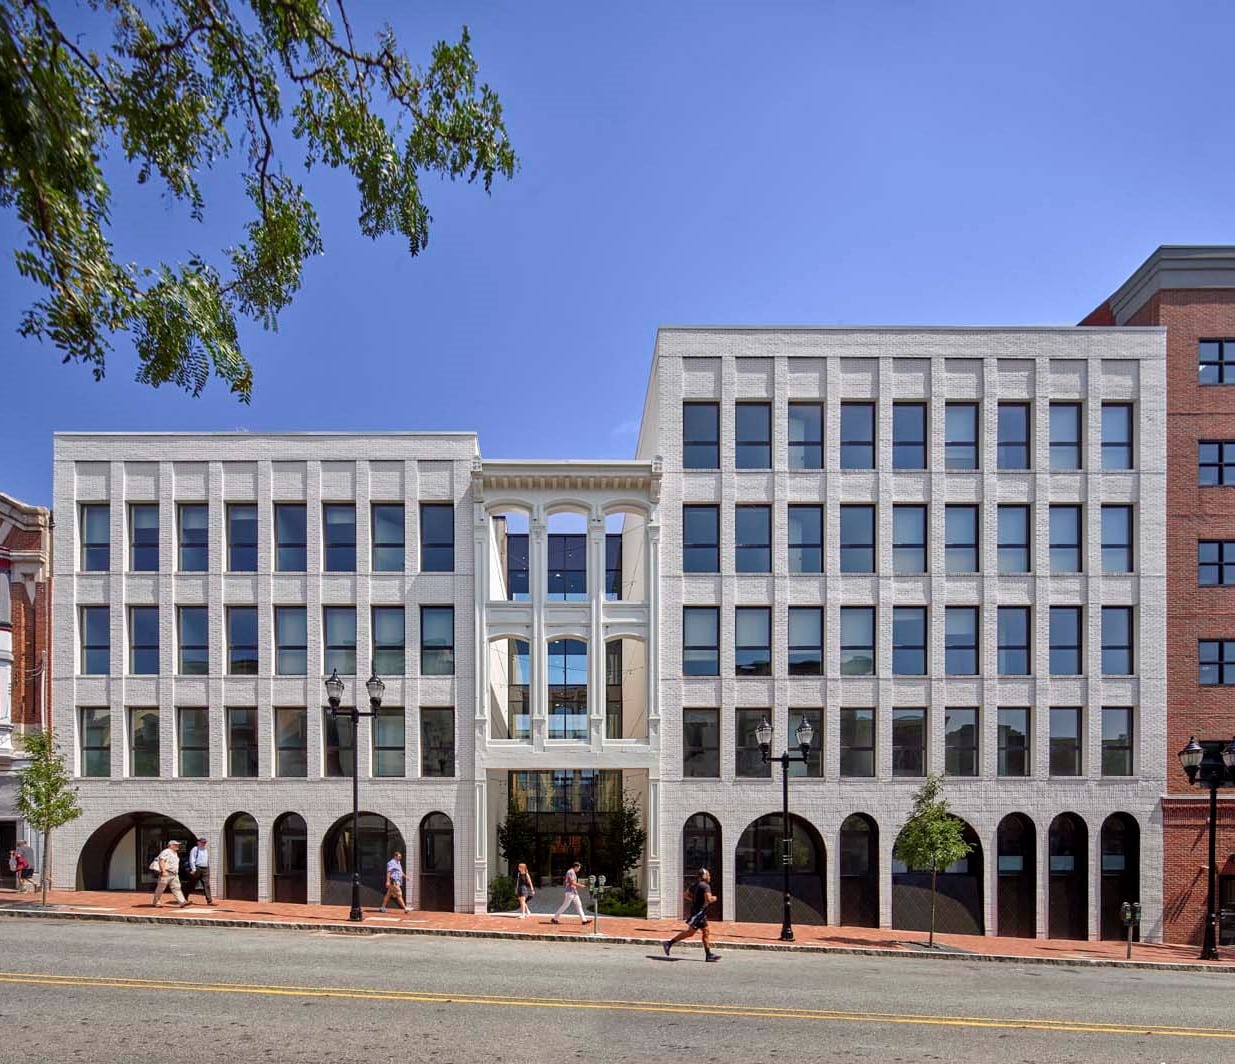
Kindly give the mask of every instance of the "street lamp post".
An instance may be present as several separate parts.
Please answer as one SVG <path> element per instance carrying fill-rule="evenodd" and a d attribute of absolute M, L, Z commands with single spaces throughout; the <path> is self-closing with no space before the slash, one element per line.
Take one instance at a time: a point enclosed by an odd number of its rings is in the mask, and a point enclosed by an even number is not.
<path fill-rule="evenodd" d="M 360 875 L 357 860 L 358 822 L 359 814 L 358 789 L 358 734 L 360 717 L 376 717 L 380 711 L 385 685 L 374 672 L 366 683 L 370 706 L 370 711 L 362 711 L 354 706 L 344 709 L 340 708 L 345 686 L 335 669 L 325 683 L 331 718 L 342 716 L 351 720 L 353 749 L 352 788 L 353 806 L 350 848 L 350 860 L 352 871 L 351 907 L 348 920 L 355 922 L 363 922 L 363 916 L 360 904 Z"/>
<path fill-rule="evenodd" d="M 1218 916 L 1216 892 L 1217 883 L 1216 851 L 1217 790 L 1222 787 L 1235 787 L 1235 737 L 1228 744 L 1222 740 L 1197 741 L 1193 736 L 1187 745 L 1178 755 L 1181 765 L 1186 773 L 1190 784 L 1207 787 L 1209 791 L 1209 837 L 1207 911 L 1202 949 L 1199 959 L 1218 960 L 1217 933 Z"/>
<path fill-rule="evenodd" d="M 773 729 L 766 716 L 756 728 L 756 736 L 760 747 L 763 763 L 779 762 L 782 769 L 783 790 L 782 831 L 783 915 L 780 941 L 794 941 L 791 917 L 790 875 L 792 834 L 789 823 L 789 767 L 792 762 L 807 763 L 813 730 L 809 722 L 804 717 L 795 732 L 799 752 L 786 751 L 778 757 L 772 757 L 770 751 Z"/>

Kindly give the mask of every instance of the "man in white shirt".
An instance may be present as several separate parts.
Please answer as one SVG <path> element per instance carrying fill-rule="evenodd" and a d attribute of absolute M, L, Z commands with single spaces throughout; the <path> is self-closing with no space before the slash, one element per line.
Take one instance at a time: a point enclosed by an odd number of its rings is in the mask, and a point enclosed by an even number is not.
<path fill-rule="evenodd" d="M 578 873 L 581 868 L 581 862 L 575 862 L 565 875 L 563 900 L 550 922 L 555 924 L 560 923 L 559 918 L 569 906 L 573 906 L 577 912 L 583 925 L 589 924 L 590 920 L 585 914 L 578 891 Z"/>
<path fill-rule="evenodd" d="M 191 849 L 189 859 L 191 879 L 188 889 L 190 893 L 195 885 L 200 885 L 208 906 L 214 906 L 211 893 L 208 842 L 205 837 L 199 837 L 195 846 Z"/>
<path fill-rule="evenodd" d="M 180 843 L 176 840 L 171 840 L 152 864 L 152 870 L 157 873 L 158 878 L 154 893 L 153 907 L 161 907 L 161 897 L 165 890 L 169 891 L 182 909 L 192 903 L 183 896 L 179 875 L 180 863 Z"/>

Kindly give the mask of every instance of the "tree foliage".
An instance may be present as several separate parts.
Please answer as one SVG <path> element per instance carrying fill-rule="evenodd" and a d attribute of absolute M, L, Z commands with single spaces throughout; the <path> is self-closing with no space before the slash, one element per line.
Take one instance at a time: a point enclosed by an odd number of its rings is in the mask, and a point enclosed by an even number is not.
<path fill-rule="evenodd" d="M 496 825 L 496 835 L 500 853 L 511 865 L 534 860 L 535 853 L 536 835 L 531 814 L 519 809 L 512 800 L 508 805 L 507 818 Z"/>
<path fill-rule="evenodd" d="M 30 758 L 29 764 L 18 773 L 17 810 L 28 824 L 42 835 L 42 854 L 40 879 L 44 906 L 48 888 L 48 857 L 51 832 L 80 817 L 82 810 L 65 761 L 48 731 L 31 732 L 22 738 L 22 746 Z"/>
<path fill-rule="evenodd" d="M 240 349 L 238 320 L 245 317 L 271 330 L 300 287 L 305 260 L 323 250 L 317 214 L 303 187 L 281 163 L 280 143 L 294 140 L 306 170 L 320 164 L 349 171 L 357 185 L 360 231 L 368 236 L 399 235 L 413 256 L 427 245 L 430 215 L 419 185 L 424 172 L 491 186 L 496 175 L 512 176 L 517 165 L 496 92 L 478 80 L 466 26 L 457 43 L 436 42 L 427 67 L 413 65 L 387 26 L 368 49 L 357 44 L 342 0 L 89 0 L 90 9 L 111 21 L 110 42 L 96 51 L 41 0 L 0 0 L 0 207 L 14 209 L 28 240 L 15 254 L 18 270 L 43 290 L 21 321 L 21 334 L 45 340 L 102 378 L 114 334 L 130 333 L 141 365 L 137 379 L 155 386 L 169 383 L 199 395 L 213 372 L 244 402 L 252 395 L 252 367 Z M 110 170 L 135 174 L 140 185 L 155 179 L 200 222 L 207 214 L 199 174 L 236 154 L 253 215 L 232 244 L 211 257 L 189 253 L 180 261 L 142 264 L 118 261 L 112 245 Z M 123 156 L 125 164 L 104 168 L 109 154 Z"/>
<path fill-rule="evenodd" d="M 930 774 L 915 794 L 911 814 L 897 839 L 893 855 L 912 869 L 931 872 L 931 909 L 929 945 L 934 946 L 936 896 L 936 882 L 938 873 L 968 855 L 972 848 L 963 838 L 964 827 L 962 822 L 950 813 L 946 799 L 941 797 L 942 783 L 938 775 Z"/>
<path fill-rule="evenodd" d="M 623 792 L 621 803 L 605 816 L 602 845 L 604 864 L 617 880 L 617 886 L 624 896 L 632 893 L 632 873 L 642 861 L 647 837 L 639 801 L 629 792 Z"/>

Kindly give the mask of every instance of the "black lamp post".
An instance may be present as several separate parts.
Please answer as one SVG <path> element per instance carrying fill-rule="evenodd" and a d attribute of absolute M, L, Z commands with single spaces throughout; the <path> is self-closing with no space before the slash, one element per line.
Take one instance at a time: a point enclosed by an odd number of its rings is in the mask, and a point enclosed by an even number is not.
<path fill-rule="evenodd" d="M 1235 787 L 1235 737 L 1228 743 L 1221 740 L 1198 741 L 1192 737 L 1186 747 L 1177 756 L 1191 784 L 1209 788 L 1209 842 L 1207 912 L 1202 949 L 1199 959 L 1214 960 L 1219 958 L 1217 943 L 1217 929 L 1218 919 L 1216 893 L 1217 880 L 1216 849 L 1217 792 L 1220 787 Z"/>
<path fill-rule="evenodd" d="M 755 730 L 764 764 L 777 760 L 782 767 L 783 790 L 782 850 L 783 894 L 783 921 L 779 940 L 794 941 L 791 919 L 790 872 L 791 862 L 791 843 L 792 835 L 789 822 L 788 788 L 789 784 L 789 765 L 793 762 L 807 763 L 813 730 L 809 722 L 804 717 L 795 732 L 799 750 L 795 754 L 788 751 L 775 758 L 770 755 L 770 748 L 773 731 L 772 725 L 765 716 Z"/>
<path fill-rule="evenodd" d="M 358 729 L 360 717 L 377 717 L 381 706 L 385 685 L 375 673 L 365 682 L 370 704 L 370 711 L 361 711 L 355 706 L 345 709 L 340 708 L 345 685 L 335 669 L 325 683 L 332 719 L 341 716 L 351 719 L 352 725 L 353 764 L 352 779 L 353 808 L 350 847 L 350 861 L 352 869 L 352 890 L 349 920 L 356 922 L 364 921 L 360 903 L 360 876 L 357 859 L 358 821 L 359 814 L 358 791 Z"/>

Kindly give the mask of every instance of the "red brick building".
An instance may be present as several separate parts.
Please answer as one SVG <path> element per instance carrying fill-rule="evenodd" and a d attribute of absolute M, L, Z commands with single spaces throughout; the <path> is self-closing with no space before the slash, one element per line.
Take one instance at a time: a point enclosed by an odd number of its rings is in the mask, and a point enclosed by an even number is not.
<path fill-rule="evenodd" d="M 1167 794 L 1163 796 L 1164 940 L 1200 943 L 1207 900 L 1208 827 L 1207 792 L 1189 785 L 1176 754 L 1194 734 L 1198 739 L 1223 739 L 1235 734 L 1235 543 L 1235 325 L 1235 246 L 1161 246 L 1114 294 L 1080 324 L 1085 325 L 1162 326 L 1167 330 L 1167 694 Z M 1218 837 L 1219 907 L 1235 911 L 1235 790 L 1219 792 Z M 1200 649 L 1205 644 L 1206 670 L 1201 672 Z M 1222 942 L 1235 942 L 1229 923 Z"/>

